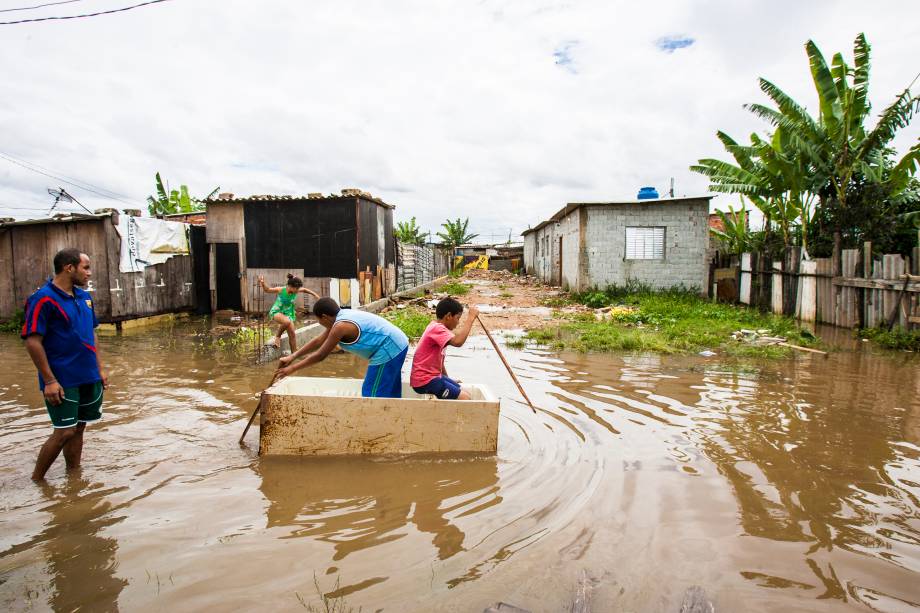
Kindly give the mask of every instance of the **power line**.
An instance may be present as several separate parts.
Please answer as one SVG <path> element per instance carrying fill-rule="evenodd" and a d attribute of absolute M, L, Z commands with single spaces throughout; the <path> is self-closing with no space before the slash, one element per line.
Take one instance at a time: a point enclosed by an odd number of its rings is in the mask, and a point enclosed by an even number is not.
<path fill-rule="evenodd" d="M 52 6 L 72 3 L 81 1 L 83 0 L 61 0 L 63 1 L 53 2 L 33 6 L 5 9 L 0 9 L 0 13 L 5 12 L 10 12 L 30 10 L 42 8 Z"/>
<path fill-rule="evenodd" d="M 165 2 L 170 0 L 148 0 L 148 1 L 125 7 L 92 13 L 64 16 L 57 16 L 25 19 L 14 21 L 4 22 L 0 22 L 0 25 L 10 25 L 55 20 L 67 20 L 93 17 L 122 12 L 149 5 Z"/>
<path fill-rule="evenodd" d="M 22 162 L 0 153 L 0 158 L 15 164 L 38 174 L 61 181 L 79 189 L 90 192 L 105 198 L 121 202 L 132 207 L 137 206 L 136 203 L 132 203 L 117 197 L 106 194 L 89 187 L 47 172 L 33 168 Z"/>
<path fill-rule="evenodd" d="M 54 178 L 61 178 L 75 182 L 84 186 L 110 194 L 112 198 L 120 197 L 130 199 L 131 197 L 83 180 L 72 177 L 40 165 L 36 163 L 18 158 L 7 153 L 0 151 L 0 158 L 4 158 L 9 161 L 30 167 L 29 169 L 38 169 L 56 175 Z"/>

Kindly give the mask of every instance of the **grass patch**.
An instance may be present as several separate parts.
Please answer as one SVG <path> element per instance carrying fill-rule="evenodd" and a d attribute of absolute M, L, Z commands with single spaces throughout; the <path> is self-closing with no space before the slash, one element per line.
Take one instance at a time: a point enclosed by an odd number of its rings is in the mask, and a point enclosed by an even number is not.
<path fill-rule="evenodd" d="M 544 298 L 539 301 L 542 306 L 554 308 L 559 308 L 571 305 L 575 303 L 570 296 L 564 294 L 556 296 L 552 296 Z"/>
<path fill-rule="evenodd" d="M 897 329 L 890 331 L 884 328 L 869 328 L 858 330 L 857 335 L 861 338 L 865 338 L 886 349 L 905 351 L 920 351 L 920 331 L 916 330 L 912 331 L 908 331 Z"/>
<path fill-rule="evenodd" d="M 574 300 L 595 308 L 621 304 L 632 308 L 612 310 L 607 321 L 597 321 L 593 313 L 581 314 L 565 318 L 560 324 L 529 332 L 528 337 L 554 348 L 588 352 L 628 351 L 666 353 L 694 353 L 706 349 L 713 350 L 723 356 L 752 357 L 778 357 L 788 355 L 791 349 L 774 346 L 757 346 L 732 340 L 730 334 L 740 329 L 768 329 L 771 336 L 784 336 L 790 343 L 808 346 L 816 345 L 814 337 L 800 328 L 794 320 L 732 305 L 713 303 L 684 288 L 655 292 L 646 287 L 633 285 L 625 288 L 615 287 L 572 295 Z"/>
<path fill-rule="evenodd" d="M 514 294 L 510 292 L 505 291 L 500 293 L 500 297 L 503 298 L 508 299 L 514 297 Z"/>
<path fill-rule="evenodd" d="M 428 325 L 433 320 L 431 315 L 428 311 L 418 308 L 410 307 L 405 309 L 396 309 L 388 312 L 383 315 L 386 319 L 395 325 L 407 335 L 411 339 L 417 339 L 421 337 Z"/>
<path fill-rule="evenodd" d="M 526 348 L 527 342 L 527 337 L 523 336 L 514 336 L 504 335 L 504 343 L 507 348 L 519 350 Z"/>
<path fill-rule="evenodd" d="M 438 288 L 438 291 L 446 293 L 452 296 L 461 296 L 467 294 L 470 289 L 470 285 L 456 281 L 451 281 Z"/>
<path fill-rule="evenodd" d="M 242 326 L 228 336 L 224 337 L 219 337 L 214 343 L 219 347 L 225 349 L 237 349 L 249 347 L 253 344 L 257 336 L 257 331 L 252 327 Z"/>
<path fill-rule="evenodd" d="M 12 318 L 6 321 L 0 323 L 0 332 L 11 333 L 18 333 L 21 331 L 24 324 L 24 311 L 21 309 L 17 309 Z"/>

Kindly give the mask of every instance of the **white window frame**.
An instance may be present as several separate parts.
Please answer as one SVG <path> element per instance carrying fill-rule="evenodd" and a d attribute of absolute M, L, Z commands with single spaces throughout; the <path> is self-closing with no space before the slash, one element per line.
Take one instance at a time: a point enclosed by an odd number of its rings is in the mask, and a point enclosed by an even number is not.
<path fill-rule="evenodd" d="M 666 259 L 666 226 L 626 226 L 625 230 L 624 253 L 624 260 L 635 260 L 640 261 L 644 260 L 661 261 Z"/>

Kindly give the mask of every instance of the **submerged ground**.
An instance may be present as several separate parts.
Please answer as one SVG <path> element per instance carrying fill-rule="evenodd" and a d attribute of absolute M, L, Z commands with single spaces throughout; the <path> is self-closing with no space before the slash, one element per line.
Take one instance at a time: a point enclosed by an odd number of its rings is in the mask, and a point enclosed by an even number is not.
<path fill-rule="evenodd" d="M 102 423 L 88 429 L 83 472 L 68 478 L 57 463 L 43 488 L 28 480 L 35 454 L 48 430 L 32 367 L 15 336 L 0 336 L 0 377 L 0 608 L 15 610 L 296 610 L 319 605 L 316 587 L 366 611 L 478 611 L 499 600 L 535 611 L 567 611 L 580 580 L 588 588 L 596 611 L 676 611 L 687 587 L 700 584 L 721 611 L 913 610 L 920 605 L 920 364 L 911 354 L 873 354 L 861 346 L 834 352 L 826 359 L 808 354 L 763 361 L 721 362 L 719 357 L 551 352 L 535 345 L 507 352 L 540 412 L 530 413 L 481 335 L 448 357 L 452 376 L 489 384 L 502 398 L 498 456 L 480 458 L 262 459 L 236 442 L 257 394 L 271 377 L 271 366 L 257 366 L 209 340 L 207 319 L 100 339 L 113 378 Z M 315 374 L 359 377 L 363 367 L 347 355 L 332 355 Z"/>

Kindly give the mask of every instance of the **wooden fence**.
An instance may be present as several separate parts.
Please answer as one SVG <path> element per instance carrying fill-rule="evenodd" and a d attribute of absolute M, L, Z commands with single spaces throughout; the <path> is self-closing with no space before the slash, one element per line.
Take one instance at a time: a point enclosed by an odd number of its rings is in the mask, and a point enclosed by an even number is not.
<path fill-rule="evenodd" d="M 800 247 L 788 248 L 781 260 L 775 260 L 758 253 L 749 253 L 720 262 L 721 266 L 713 270 L 714 293 L 720 300 L 735 301 L 809 322 L 825 323 L 847 328 L 898 327 L 906 331 L 920 326 L 920 249 L 914 248 L 911 257 L 891 254 L 873 257 L 870 242 L 862 248 L 841 250 L 838 257 L 802 260 Z"/>

